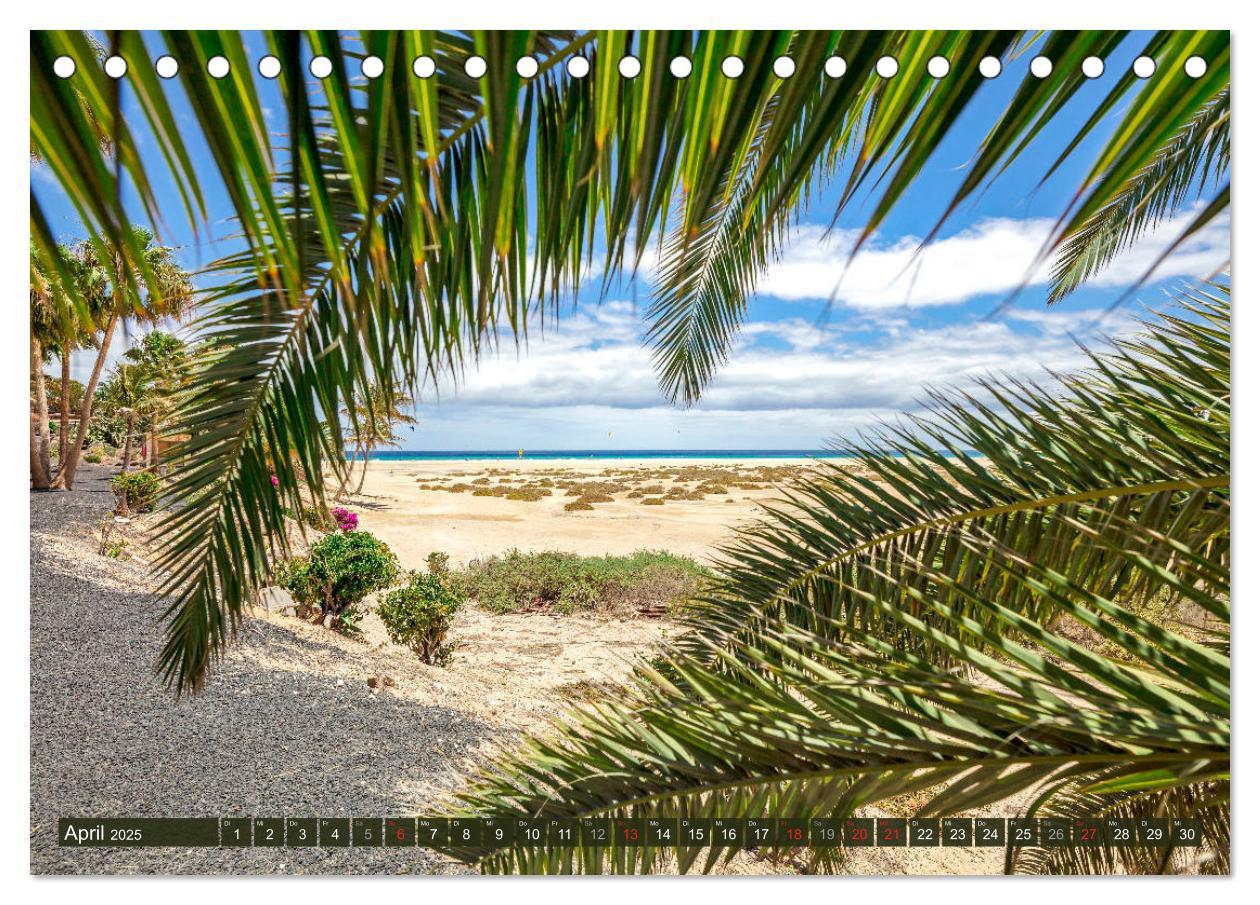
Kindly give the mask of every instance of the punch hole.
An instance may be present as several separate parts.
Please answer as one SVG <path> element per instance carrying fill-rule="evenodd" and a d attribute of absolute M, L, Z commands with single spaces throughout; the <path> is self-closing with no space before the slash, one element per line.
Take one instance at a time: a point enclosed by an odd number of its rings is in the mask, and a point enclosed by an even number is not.
<path fill-rule="evenodd" d="M 164 55 L 155 60 L 155 69 L 158 75 L 164 79 L 169 79 L 174 77 L 178 74 L 179 68 L 178 61 L 172 56 L 168 55 Z"/>

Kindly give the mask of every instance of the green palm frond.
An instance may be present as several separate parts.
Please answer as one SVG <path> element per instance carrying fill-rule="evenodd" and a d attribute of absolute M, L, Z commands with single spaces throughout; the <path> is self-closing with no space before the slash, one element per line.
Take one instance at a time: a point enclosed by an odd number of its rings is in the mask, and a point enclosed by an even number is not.
<path fill-rule="evenodd" d="M 1230 158 L 1230 91 L 1226 89 L 1211 99 L 1138 172 L 1131 176 L 1113 197 L 1064 240 L 1055 261 L 1049 298 L 1052 303 L 1064 298 L 1097 273 L 1146 232 L 1181 208 L 1192 193 L 1202 194 L 1208 186 L 1228 178 Z"/>
<path fill-rule="evenodd" d="M 1032 792 L 1037 815 L 1167 814 L 1204 817 L 1217 847 L 1201 870 L 1226 865 L 1230 758 L 1229 571 L 1229 290 L 1210 286 L 1188 292 L 1183 310 L 1160 318 L 1140 337 L 1118 343 L 1083 373 L 1060 376 L 1055 390 L 1012 382 L 989 382 L 979 394 L 939 397 L 936 414 L 890 431 L 844 466 L 797 484 L 786 501 L 732 547 L 716 592 L 695 611 L 689 636 L 668 655 L 641 669 L 618 701 L 572 710 L 553 727 L 488 762 L 459 798 L 458 812 L 551 817 L 850 816 L 856 809 L 913 792 L 929 796 L 921 815 L 958 814 Z M 663 864 L 663 851 L 550 847 L 451 851 L 489 872 L 648 871 Z M 1095 856 L 1019 854 L 1011 866 L 1027 870 L 1166 870 L 1145 855 L 1104 852 Z M 680 866 L 710 869 L 733 853 L 715 850 L 680 854 Z"/>
<path fill-rule="evenodd" d="M 154 223 L 162 222 L 154 180 L 169 179 L 178 189 L 188 222 L 203 225 L 205 185 L 222 183 L 247 248 L 208 269 L 214 283 L 194 330 L 221 350 L 183 406 L 174 428 L 192 436 L 173 465 L 170 499 L 193 500 L 167 517 L 162 565 L 169 572 L 170 638 L 160 668 L 178 688 L 196 688 L 275 556 L 284 554 L 281 507 L 322 497 L 324 470 L 344 471 L 343 436 L 318 424 L 379 381 L 396 381 L 414 393 L 425 379 L 455 376 L 502 336 L 523 342 L 532 324 L 560 310 L 596 254 L 605 256 L 608 286 L 664 241 L 649 332 L 664 390 L 671 399 L 694 402 L 722 361 L 744 316 L 744 301 L 814 189 L 845 171 L 844 206 L 867 187 L 875 193 L 865 235 L 879 226 L 981 87 L 977 61 L 989 54 L 1013 60 L 1030 39 L 1019 32 L 461 32 L 263 33 L 281 64 L 283 144 L 268 122 L 252 62 L 239 32 L 166 32 L 162 40 L 182 64 L 171 82 L 160 79 L 140 33 L 111 33 L 108 43 L 129 61 L 126 85 L 142 115 L 122 116 L 122 83 L 83 63 L 72 80 L 55 78 L 51 62 L 62 53 L 87 62 L 94 52 L 82 32 L 32 32 L 32 142 L 100 250 L 123 260 L 136 296 L 162 292 L 122 202 L 125 184 Z M 1159 32 L 1149 41 L 1160 75 L 1141 83 L 1129 72 L 1064 154 L 1100 126 L 1103 112 L 1120 112 L 1084 188 L 1109 192 L 1144 165 L 1228 80 L 1228 34 L 1221 32 Z M 1023 77 L 1014 99 L 979 148 L 950 211 L 1002 172 L 1084 86 L 1078 62 L 1090 53 L 1112 58 L 1123 32 L 1065 32 L 1045 35 L 1042 48 L 1057 61 L 1050 78 Z M 213 167 L 196 166 L 169 99 L 176 86 L 186 95 Z M 32 234 L 57 280 L 54 238 L 37 195 L 32 194 Z M 1192 53 L 1209 61 L 1208 72 L 1189 87 L 1171 76 Z M 307 51 L 329 57 L 333 75 L 315 84 L 304 75 Z M 850 73 L 836 80 L 822 75 L 822 64 L 833 52 L 847 57 Z M 352 76 L 367 53 L 383 60 L 384 74 L 369 81 Z M 952 76 L 933 80 L 925 67 L 934 54 L 951 59 Z M 885 54 L 900 60 L 901 75 L 882 80 L 873 62 Z M 60 294 L 81 318 L 88 313 L 67 275 Z M 796 75 L 779 79 L 771 64 L 782 53 L 797 61 Z M 289 450 L 278 470 L 279 492 L 271 487 L 268 450 Z M 574 55 L 588 58 L 591 75 L 572 79 L 565 67 Z M 515 66 L 523 53 L 539 60 L 538 75 L 524 79 Z M 692 75 L 675 79 L 668 62 L 679 55 L 692 59 Z M 421 54 L 434 60 L 434 77 L 417 78 L 411 64 Z M 474 53 L 487 62 L 484 77 L 467 76 L 463 62 Z M 626 53 L 640 60 L 640 75 L 623 79 L 618 66 Z M 150 132 L 158 157 L 140 155 L 135 129 Z M 744 75 L 728 79 L 721 66 L 728 55 L 744 60 Z M 223 79 L 206 72 L 214 56 L 231 65 Z M 112 155 L 91 137 L 102 132 L 111 138 Z"/>

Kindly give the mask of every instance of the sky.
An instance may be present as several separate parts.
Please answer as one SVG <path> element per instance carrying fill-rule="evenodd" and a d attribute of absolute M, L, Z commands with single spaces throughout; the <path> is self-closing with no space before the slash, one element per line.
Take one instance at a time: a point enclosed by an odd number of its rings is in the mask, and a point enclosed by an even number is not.
<path fill-rule="evenodd" d="M 1039 185 L 1050 164 L 1119 73 L 1106 72 L 991 187 L 958 211 L 935 242 L 916 256 L 922 237 L 941 215 L 980 139 L 1018 83 L 1031 53 L 1007 65 L 956 122 L 916 183 L 852 261 L 845 264 L 868 208 L 855 204 L 832 226 L 839 191 L 827 186 L 805 212 L 780 257 L 759 280 L 744 328 L 729 360 L 696 407 L 666 405 L 653 373 L 642 315 L 651 298 L 651 268 L 600 298 L 598 279 L 580 286 L 576 304 L 520 345 L 505 341 L 454 385 L 425 386 L 418 399 L 415 428 L 401 428 L 403 448 L 419 450 L 818 449 L 832 443 L 858 442 L 862 432 L 921 404 L 926 386 L 941 390 L 992 374 L 1034 379 L 1082 365 L 1087 348 L 1132 331 L 1145 309 L 1166 307 L 1169 290 L 1218 271 L 1230 259 L 1229 219 L 1220 218 L 1162 263 L 1154 279 L 1121 306 L 1114 304 L 1194 215 L 1193 204 L 1147 236 L 1086 286 L 1052 308 L 1045 305 L 1049 264 L 1038 265 L 1038 251 L 1093 159 L 1099 140 L 1088 141 L 1058 172 Z M 183 227 L 173 187 L 158 185 L 159 201 L 172 212 L 163 238 L 191 268 L 234 250 L 227 240 L 195 242 Z M 32 185 L 64 239 L 84 232 L 47 173 L 32 165 Z M 217 236 L 229 235 L 227 198 L 210 198 Z M 78 353 L 71 363 L 75 378 L 85 379 L 92 366 L 91 354 Z M 1135 57 L 1144 39 L 1134 35 L 1115 59 Z"/>

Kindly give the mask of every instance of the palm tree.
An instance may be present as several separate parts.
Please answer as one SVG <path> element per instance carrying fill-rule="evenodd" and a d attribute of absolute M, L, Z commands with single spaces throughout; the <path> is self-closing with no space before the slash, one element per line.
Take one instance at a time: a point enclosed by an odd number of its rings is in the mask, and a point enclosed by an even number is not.
<path fill-rule="evenodd" d="M 31 485 L 36 490 L 48 489 L 51 485 L 52 471 L 50 452 L 48 399 L 44 370 L 47 347 L 55 335 L 54 322 L 57 314 L 53 298 L 54 285 L 32 246 L 30 264 L 30 366 L 33 409 L 29 426 Z M 69 256 L 64 246 L 56 245 L 54 254 L 60 259 Z M 66 418 L 63 409 L 62 422 Z"/>
<path fill-rule="evenodd" d="M 133 361 L 122 361 L 114 369 L 110 376 L 102 385 L 98 398 L 101 403 L 123 418 L 126 425 L 121 468 L 122 472 L 129 471 L 138 421 L 152 417 L 152 409 L 157 402 L 155 375 L 149 368 Z"/>
<path fill-rule="evenodd" d="M 1097 55 L 1124 73 L 1049 169 L 1057 170 L 1086 139 L 1100 149 L 1046 254 L 1073 254 L 1067 243 L 1125 187 L 1140 193 L 1142 175 L 1165 159 L 1175 172 L 1225 173 L 1229 133 L 1191 127 L 1228 90 L 1229 36 L 1227 32 L 1156 32 L 1141 50 L 1158 64 L 1150 79 L 1132 74 L 1126 32 L 523 32 L 265 33 L 283 69 L 279 82 L 288 148 L 275 145 L 241 36 L 225 32 L 165 32 L 166 48 L 184 63 L 171 83 L 157 78 L 140 34 L 120 32 L 110 37 L 129 62 L 143 123 L 163 150 L 160 164 L 140 153 L 120 107 L 118 84 L 94 67 L 81 67 L 82 98 L 51 70 L 57 55 L 91 58 L 81 32 L 32 32 L 32 137 L 51 173 L 82 212 L 93 240 L 136 261 L 135 282 L 156 286 L 124 216 L 120 189 L 124 175 L 155 223 L 158 207 L 150 170 L 178 185 L 190 223 L 204 221 L 203 181 L 224 184 L 248 248 L 210 267 L 217 286 L 199 326 L 228 348 L 180 408 L 178 432 L 190 435 L 173 470 L 172 497 L 196 497 L 165 517 L 163 568 L 171 609 L 161 671 L 178 689 L 195 689 L 231 634 L 246 599 L 269 578 L 272 556 L 287 554 L 283 510 L 323 496 L 322 473 L 347 469 L 340 426 L 325 432 L 320 423 L 395 374 L 410 389 L 442 373 L 457 375 L 502 333 L 524 338 L 533 312 L 544 318 L 570 296 L 593 253 L 606 255 L 605 284 L 636 269 L 643 255 L 663 240 L 647 334 L 665 395 L 693 403 L 726 357 L 744 316 L 745 300 L 820 184 L 842 178 L 840 214 L 871 189 L 871 212 L 857 246 L 877 228 L 983 85 L 978 64 L 989 55 L 1014 66 L 1030 44 L 1055 63 L 1049 77 L 1027 76 L 975 149 L 962 183 L 928 235 L 1008 167 L 1088 83 L 1080 62 Z M 178 81 L 216 166 L 208 173 L 193 163 L 167 98 Z M 1179 174 L 1171 185 L 1196 185 L 1211 198 L 1187 236 L 1228 204 L 1227 181 L 1188 182 Z M 306 83 L 307 51 L 329 58 L 333 73 L 318 86 Z M 384 73 L 365 84 L 350 75 L 364 54 L 380 59 Z M 34 197 L 31 227 L 43 254 L 51 247 L 47 220 Z M 1082 261 L 1123 246 L 1124 234 L 1105 229 Z M 273 492 L 267 450 L 279 443 L 293 454 L 276 466 L 280 493 Z M 91 142 L 90 112 L 118 151 L 112 158 Z M 926 65 L 936 55 L 950 60 L 950 77 L 929 78 Z M 209 77 L 205 64 L 216 55 L 230 64 L 225 78 Z M 668 64 L 678 55 L 691 60 L 691 75 L 676 79 Z M 875 75 L 884 55 L 900 61 L 896 78 Z M 744 65 L 739 78 L 723 74 L 723 62 L 736 55 Z M 464 64 L 474 54 L 486 63 L 484 75 L 469 76 Z M 843 78 L 824 74 L 833 55 L 848 64 Z M 1199 79 L 1182 72 L 1192 56 L 1207 63 Z M 1143 229 L 1170 210 L 1170 203 L 1151 205 Z M 1178 140 L 1213 150 L 1176 156 Z M 794 76 L 775 74 L 780 55 L 794 62 Z M 1063 285 L 1088 274 L 1089 266 L 1064 270 Z M 538 64 L 533 76 L 517 70 L 523 55 Z"/>
<path fill-rule="evenodd" d="M 185 342 L 173 334 L 152 330 L 123 355 L 126 359 L 143 369 L 149 388 L 143 405 L 148 425 L 148 465 L 155 466 L 160 462 L 158 443 L 168 424 L 182 394 L 186 389 L 190 372 L 189 351 Z"/>
<path fill-rule="evenodd" d="M 175 261 L 172 249 L 155 244 L 153 235 L 142 227 L 130 226 L 129 231 L 132 245 L 140 249 L 141 258 L 131 260 L 129 246 L 110 250 L 108 257 L 100 258 L 97 244 L 90 241 L 81 242 L 76 249 L 76 257 L 85 282 L 106 288 L 103 293 L 108 300 L 100 314 L 99 337 L 93 337 L 97 353 L 79 411 L 76 435 L 60 464 L 53 488 L 66 490 L 71 489 L 90 423 L 96 390 L 119 321 L 131 318 L 139 323 L 154 324 L 165 318 L 182 316 L 191 306 L 194 294 L 190 274 Z M 142 292 L 141 273 L 149 274 L 155 287 Z"/>
<path fill-rule="evenodd" d="M 1199 817 L 1206 839 L 1193 864 L 1169 848 L 1010 848 L 1007 869 L 1037 872 L 1229 872 L 1230 694 L 1230 403 L 1229 290 L 1211 286 L 1187 292 L 1183 308 L 1148 325 L 1148 333 L 1094 357 L 1091 370 L 1058 378 L 1057 390 L 1013 381 L 986 381 L 974 392 L 935 395 L 934 412 L 888 427 L 869 448 L 852 449 L 853 462 L 796 483 L 760 526 L 743 531 L 728 549 L 719 580 L 690 616 L 690 632 L 670 655 L 638 671 L 628 695 L 566 714 L 558 731 L 538 736 L 490 762 L 459 798 L 470 813 L 566 818 L 807 814 L 839 818 L 893 796 L 922 796 L 920 816 L 953 815 L 1023 795 L 1029 817 Z M 454 851 L 489 872 L 650 871 L 662 859 L 660 849 L 579 850 L 554 845 Z M 710 869 L 734 849 L 681 852 L 681 867 Z M 817 851 L 819 869 L 838 866 Z"/>
<path fill-rule="evenodd" d="M 410 413 L 414 406 L 412 398 L 395 387 L 380 383 L 374 383 L 366 395 L 356 401 L 353 410 L 346 408 L 341 411 L 351 425 L 350 438 L 355 449 L 351 457 L 351 467 L 346 470 L 334 498 L 340 499 L 351 476 L 354 461 L 362 455 L 362 469 L 354 494 L 361 492 L 366 477 L 370 455 L 376 449 L 382 447 L 399 447 L 401 440 L 394 432 L 394 425 L 399 424 L 415 425 L 417 421 Z"/>

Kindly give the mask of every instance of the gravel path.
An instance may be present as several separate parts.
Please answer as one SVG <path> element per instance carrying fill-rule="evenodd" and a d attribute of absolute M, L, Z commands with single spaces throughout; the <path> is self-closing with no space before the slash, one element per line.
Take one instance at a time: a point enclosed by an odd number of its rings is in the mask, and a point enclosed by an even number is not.
<path fill-rule="evenodd" d="M 153 676 L 152 666 L 159 647 L 161 603 L 142 591 L 148 579 L 144 565 L 99 557 L 93 537 L 113 501 L 106 482 L 111 470 L 85 465 L 76 491 L 31 496 L 31 869 L 33 873 L 451 873 L 462 869 L 426 849 L 69 849 L 56 846 L 56 820 L 62 816 L 380 816 L 417 813 L 457 780 L 456 762 L 503 729 L 466 710 L 368 690 L 313 671 L 274 669 L 260 652 L 310 647 L 310 639 L 275 623 L 248 619 L 242 639 L 201 695 L 177 703 Z"/>

